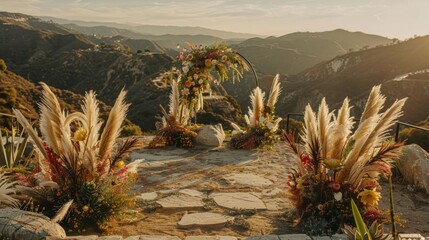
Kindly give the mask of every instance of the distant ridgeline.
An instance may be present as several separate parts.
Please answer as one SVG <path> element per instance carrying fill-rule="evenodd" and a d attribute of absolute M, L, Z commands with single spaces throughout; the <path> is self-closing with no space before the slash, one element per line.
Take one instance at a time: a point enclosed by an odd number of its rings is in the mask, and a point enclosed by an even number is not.
<path fill-rule="evenodd" d="M 102 27 L 84 27 L 77 25 L 62 25 L 21 14 L 0 12 L 0 58 L 4 59 L 9 69 L 34 83 L 43 81 L 56 88 L 81 94 L 89 90 L 95 90 L 101 100 L 107 104 L 112 104 L 122 87 L 128 90 L 127 101 L 132 104 L 128 116 L 131 121 L 137 124 L 144 130 L 154 129 L 155 116 L 159 111 L 159 104 L 167 106 L 169 88 L 158 88 L 151 81 L 172 68 L 178 45 L 183 46 L 185 41 L 206 45 L 225 39 L 234 48 L 251 61 L 260 76 L 260 86 L 267 92 L 275 73 L 280 73 L 283 89 L 276 111 L 283 118 L 289 112 L 303 112 L 305 104 L 309 103 L 314 106 L 326 95 L 329 106 L 337 109 L 341 100 L 348 96 L 355 107 L 353 110 L 359 115 L 366 96 L 373 85 L 382 84 L 381 90 L 388 98 L 388 105 L 393 99 L 408 97 L 403 121 L 415 124 L 429 117 L 429 111 L 426 106 L 428 97 L 429 74 L 424 70 L 429 69 L 429 36 L 419 37 L 402 42 L 364 33 L 339 30 L 316 33 L 295 33 L 277 37 L 241 39 L 232 39 L 204 35 L 151 35 L 146 38 L 135 30 L 107 27 L 104 35 L 100 33 Z M 255 86 L 254 77 L 247 73 L 242 81 L 234 84 L 227 82 L 216 88 L 217 94 L 234 97 L 214 103 L 217 107 L 207 106 L 206 113 L 201 120 L 205 119 L 207 123 L 222 120 L 226 123 L 230 121 L 240 122 L 242 118 L 240 107 L 246 112 L 249 93 Z M 228 105 L 227 109 L 236 109 L 237 114 L 230 114 L 218 110 L 224 103 Z M 2 102 L 14 102 L 13 97 L 3 98 Z M 30 99 L 21 98 L 20 104 L 25 105 Z M 8 72 L 1 75 L 4 78 L 13 73 Z M 36 111 L 29 108 L 28 112 Z"/>

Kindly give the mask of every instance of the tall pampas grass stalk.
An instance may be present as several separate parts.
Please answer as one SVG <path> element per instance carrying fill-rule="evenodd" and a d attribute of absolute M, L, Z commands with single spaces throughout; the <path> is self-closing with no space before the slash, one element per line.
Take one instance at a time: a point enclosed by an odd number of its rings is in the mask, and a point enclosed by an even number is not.
<path fill-rule="evenodd" d="M 129 138 L 121 143 L 117 141 L 121 132 L 121 126 L 125 119 L 129 106 L 125 101 L 126 91 L 121 90 L 109 114 L 105 127 L 101 130 L 103 122 L 99 117 L 100 113 L 95 93 L 91 91 L 85 94 L 81 107 L 82 111 L 77 111 L 70 114 L 61 109 L 58 99 L 46 84 L 42 84 L 42 100 L 39 105 L 40 109 L 40 130 L 42 137 L 40 138 L 27 120 L 18 109 L 13 110 L 19 122 L 29 133 L 40 152 L 39 165 L 41 176 L 34 180 L 37 184 L 32 188 L 20 187 L 20 191 L 28 195 L 41 206 L 48 207 L 52 210 L 62 203 L 66 203 L 60 210 L 58 215 L 53 219 L 61 221 L 69 208 L 82 209 L 88 202 L 98 202 L 92 206 L 95 215 L 74 215 L 73 210 L 71 213 L 75 219 L 83 219 L 78 224 L 86 224 L 89 218 L 91 223 L 102 222 L 121 206 L 127 203 L 128 195 L 123 190 L 127 183 L 129 175 L 137 168 L 131 164 L 129 170 L 121 160 L 122 155 L 139 146 L 136 138 Z M 114 192 L 117 197 L 113 198 L 109 195 Z"/>
<path fill-rule="evenodd" d="M 304 148 L 300 149 L 295 142 L 292 135 L 286 135 L 286 140 L 291 150 L 297 155 L 298 165 L 291 170 L 289 177 L 289 191 L 291 195 L 290 200 L 294 202 L 301 216 L 300 221 L 314 221 L 313 216 L 320 216 L 322 221 L 330 220 L 332 214 L 339 218 L 339 222 L 346 223 L 349 215 L 348 211 L 349 205 L 342 208 L 340 202 L 360 201 L 363 211 L 371 210 L 377 212 L 379 208 L 375 207 L 381 194 L 375 191 L 381 188 L 379 181 L 380 176 L 386 177 L 391 175 L 391 164 L 394 159 L 401 155 L 401 147 L 404 143 L 397 143 L 391 140 L 389 132 L 399 117 L 401 117 L 406 98 L 397 100 L 383 111 L 386 98 L 381 92 L 380 86 L 375 86 L 371 91 L 357 129 L 353 134 L 354 119 L 350 113 L 351 107 L 348 97 L 344 101 L 336 116 L 329 110 L 324 98 L 321 102 L 316 114 L 310 105 L 306 106 L 304 117 L 304 127 L 300 135 Z M 373 196 L 375 200 L 370 202 L 364 198 L 365 194 Z M 339 229 L 327 228 L 327 232 L 334 232 Z M 335 207 L 331 208 L 331 202 L 335 202 Z"/>
<path fill-rule="evenodd" d="M 248 109 L 248 113 L 244 117 L 247 127 L 245 131 L 241 130 L 239 126 L 235 124 L 231 124 L 234 129 L 233 136 L 231 140 L 231 145 L 235 148 L 255 148 L 267 145 L 273 145 L 276 140 L 275 134 L 279 128 L 279 124 L 282 119 L 279 117 L 275 116 L 275 104 L 277 103 L 281 90 L 279 79 L 278 73 L 273 80 L 267 101 L 265 101 L 265 93 L 257 86 L 249 95 L 251 105 Z"/>

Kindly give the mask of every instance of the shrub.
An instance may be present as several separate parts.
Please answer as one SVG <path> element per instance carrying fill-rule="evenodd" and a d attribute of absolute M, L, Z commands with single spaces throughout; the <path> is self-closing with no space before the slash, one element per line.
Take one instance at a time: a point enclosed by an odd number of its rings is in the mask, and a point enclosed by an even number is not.
<path fill-rule="evenodd" d="M 418 129 L 412 128 L 406 128 L 401 131 L 400 132 L 400 137 L 401 139 L 406 141 L 407 145 L 413 143 L 417 144 L 423 148 L 427 151 L 429 151 L 429 132 Z M 429 129 L 429 126 L 422 126 L 425 128 Z"/>
<path fill-rule="evenodd" d="M 7 70 L 7 66 L 4 60 L 2 59 L 0 59 L 0 71 L 6 72 L 5 71 Z"/>

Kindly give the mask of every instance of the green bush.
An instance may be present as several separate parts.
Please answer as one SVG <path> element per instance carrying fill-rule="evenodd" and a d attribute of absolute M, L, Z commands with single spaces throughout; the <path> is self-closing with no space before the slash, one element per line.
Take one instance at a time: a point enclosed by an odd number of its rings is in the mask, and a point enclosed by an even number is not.
<path fill-rule="evenodd" d="M 4 60 L 2 59 L 0 59 L 0 71 L 4 71 L 3 72 L 7 70 L 7 66 Z"/>
<path fill-rule="evenodd" d="M 123 137 L 134 136 L 140 136 L 142 135 L 142 131 L 140 127 L 131 123 L 129 123 L 124 126 L 121 132 L 121 136 Z"/>
<path fill-rule="evenodd" d="M 413 143 L 417 144 L 423 148 L 427 151 L 429 151 L 429 132 L 413 128 L 406 128 L 401 131 L 399 136 L 401 140 L 405 140 L 407 144 L 409 144 Z M 422 126 L 425 128 L 429 129 L 429 126 Z"/>

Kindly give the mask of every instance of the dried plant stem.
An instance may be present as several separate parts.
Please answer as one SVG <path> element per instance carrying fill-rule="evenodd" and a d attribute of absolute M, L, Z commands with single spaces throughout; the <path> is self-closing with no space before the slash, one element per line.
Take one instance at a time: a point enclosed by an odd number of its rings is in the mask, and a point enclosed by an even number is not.
<path fill-rule="evenodd" d="M 389 192 L 390 210 L 390 215 L 392 226 L 392 235 L 394 240 L 398 239 L 398 235 L 395 222 L 394 204 L 393 197 L 393 189 L 392 178 L 392 174 L 390 174 L 389 177 Z"/>

